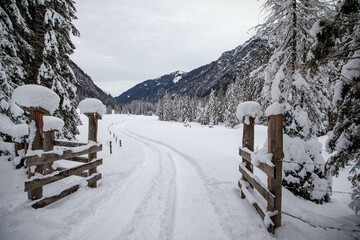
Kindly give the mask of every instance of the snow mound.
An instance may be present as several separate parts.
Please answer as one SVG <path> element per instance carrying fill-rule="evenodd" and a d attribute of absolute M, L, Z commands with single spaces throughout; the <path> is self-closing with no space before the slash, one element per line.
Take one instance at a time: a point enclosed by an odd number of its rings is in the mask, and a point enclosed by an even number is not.
<path fill-rule="evenodd" d="M 272 104 L 266 109 L 265 114 L 268 117 L 274 115 L 276 115 L 283 114 L 284 110 L 284 109 L 283 105 L 277 102 L 276 102 Z"/>
<path fill-rule="evenodd" d="M 50 89 L 43 86 L 28 84 L 30 85 L 25 85 L 17 87 L 13 92 L 12 96 L 12 100 L 22 107 L 31 108 L 41 108 L 47 111 L 52 115 L 58 107 L 60 100 L 59 96 L 55 92 Z"/>
<path fill-rule="evenodd" d="M 106 113 L 106 108 L 104 104 L 99 100 L 94 98 L 88 98 L 81 101 L 78 106 L 80 110 L 80 112 L 84 114 L 91 113 L 96 113 L 102 116 Z"/>
<path fill-rule="evenodd" d="M 259 103 L 252 101 L 246 101 L 248 102 L 243 102 L 238 105 L 237 108 L 236 115 L 240 122 L 242 122 L 244 116 L 246 117 L 251 117 L 255 118 L 261 114 L 261 107 Z M 249 125 L 248 118 L 246 118 L 245 123 Z"/>
<path fill-rule="evenodd" d="M 62 119 L 52 116 L 44 116 L 43 119 L 43 123 L 44 123 L 43 127 L 43 131 L 47 132 L 48 131 L 60 131 L 63 127 L 64 125 L 64 121 Z"/>

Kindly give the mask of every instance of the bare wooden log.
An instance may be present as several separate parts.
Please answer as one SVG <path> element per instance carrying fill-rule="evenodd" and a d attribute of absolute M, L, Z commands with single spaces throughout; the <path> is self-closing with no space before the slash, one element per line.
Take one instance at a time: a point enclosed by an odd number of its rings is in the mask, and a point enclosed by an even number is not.
<path fill-rule="evenodd" d="M 273 155 L 272 160 L 276 170 L 275 174 L 275 178 L 268 177 L 268 188 L 275 197 L 275 201 L 274 205 L 269 204 L 267 208 L 268 211 L 278 211 L 278 214 L 270 218 L 274 223 L 274 228 L 281 226 L 281 216 L 282 182 L 282 160 L 284 156 L 283 151 L 283 115 L 268 116 L 268 152 Z M 274 230 L 268 229 L 269 232 L 274 232 Z"/>
<path fill-rule="evenodd" d="M 244 179 L 262 195 L 267 201 L 269 206 L 274 206 L 275 202 L 275 196 L 260 182 L 253 177 L 251 172 L 239 165 L 239 170 L 241 173 Z"/>
<path fill-rule="evenodd" d="M 49 152 L 47 153 L 45 152 L 40 155 L 42 156 L 35 155 L 27 156 L 27 165 L 30 166 L 41 164 L 44 164 L 53 162 L 57 160 L 66 159 L 77 157 L 85 154 L 97 152 L 102 150 L 102 145 L 97 145 L 89 144 L 89 146 L 83 150 L 79 151 L 75 148 L 73 149 L 69 149 L 62 151 L 62 154 L 57 154 L 53 152 Z"/>
<path fill-rule="evenodd" d="M 34 179 L 30 181 L 25 182 L 25 191 L 29 191 L 43 186 L 51 183 L 68 177 L 73 175 L 78 174 L 84 171 L 92 168 L 102 164 L 102 159 L 99 159 L 92 162 L 85 164 L 72 168 L 62 171 L 55 175 L 38 179 Z"/>
<path fill-rule="evenodd" d="M 268 164 L 260 162 L 259 165 L 255 166 L 258 168 L 268 175 L 269 176 L 273 178 L 275 177 L 275 167 L 271 166 L 268 165 Z M 249 152 L 242 150 L 244 149 L 239 148 L 239 155 L 245 160 L 250 163 L 251 163 L 251 154 Z"/>
<path fill-rule="evenodd" d="M 75 185 L 61 192 L 60 194 L 45 198 L 33 204 L 32 207 L 36 209 L 44 207 L 61 199 L 75 192 L 79 189 L 80 185 L 78 184 L 79 185 Z M 93 177 L 87 180 L 88 183 L 92 183 L 97 181 L 101 179 L 102 178 L 102 174 L 98 174 Z"/>
<path fill-rule="evenodd" d="M 75 173 L 73 175 L 81 177 L 88 177 L 88 175 L 89 177 L 88 172 L 84 171 L 85 172 Z M 55 169 L 57 170 L 55 171 L 62 171 L 68 169 L 66 168 L 59 167 Z"/>
<path fill-rule="evenodd" d="M 248 117 L 249 119 L 249 124 L 244 123 L 246 122 L 245 119 L 246 118 L 244 115 L 243 124 L 243 135 L 242 146 L 243 148 L 247 148 L 251 151 L 254 151 L 254 125 L 255 125 L 253 117 Z M 243 157 L 242 162 L 246 164 L 246 168 L 252 173 L 253 171 L 253 167 L 250 159 L 250 162 L 246 161 Z M 246 197 L 245 196 L 242 192 L 241 194 L 241 198 L 243 199 Z M 242 180 L 246 180 L 243 177 L 242 175 Z"/>
<path fill-rule="evenodd" d="M 87 143 L 71 142 L 62 141 L 56 140 L 55 142 L 54 140 L 54 144 L 55 146 L 68 147 L 77 147 L 87 145 Z"/>

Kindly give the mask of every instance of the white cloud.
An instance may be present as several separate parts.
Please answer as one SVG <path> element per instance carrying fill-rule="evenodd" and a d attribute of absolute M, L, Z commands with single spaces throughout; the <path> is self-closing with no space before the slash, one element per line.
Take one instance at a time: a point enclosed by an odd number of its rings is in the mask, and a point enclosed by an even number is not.
<path fill-rule="evenodd" d="M 250 0 L 160 0 L 78 0 L 76 4 L 78 20 L 74 22 L 81 34 L 81 39 L 73 39 L 77 49 L 72 58 L 86 73 L 90 75 L 98 86 L 104 89 L 108 86 L 107 82 L 116 83 L 123 86 L 116 89 L 110 88 L 110 93 L 116 96 L 139 82 L 166 74 L 176 70 L 188 71 L 217 59 L 223 52 L 234 48 L 249 39 L 251 35 L 246 32 L 258 23 L 259 9 L 261 2 Z"/>

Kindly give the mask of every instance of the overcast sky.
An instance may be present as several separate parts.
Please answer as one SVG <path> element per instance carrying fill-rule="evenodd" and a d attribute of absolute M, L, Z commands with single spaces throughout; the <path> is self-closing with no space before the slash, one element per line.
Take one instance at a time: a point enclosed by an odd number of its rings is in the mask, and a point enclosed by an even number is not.
<path fill-rule="evenodd" d="M 234 48 L 248 40 L 255 32 L 248 30 L 261 22 L 260 8 L 264 0 L 164 0 L 75 0 L 78 19 L 74 23 L 80 32 L 81 37 L 72 38 L 77 50 L 71 57 L 94 81 L 98 86 L 115 97 L 142 81 L 159 77 L 178 70 L 189 71 L 215 60 L 220 57 L 223 52 Z"/>

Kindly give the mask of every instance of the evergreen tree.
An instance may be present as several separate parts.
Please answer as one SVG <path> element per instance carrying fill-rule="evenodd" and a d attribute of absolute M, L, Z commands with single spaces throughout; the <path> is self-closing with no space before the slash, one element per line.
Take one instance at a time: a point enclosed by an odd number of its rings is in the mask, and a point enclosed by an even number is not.
<path fill-rule="evenodd" d="M 225 102 L 225 98 L 223 89 L 221 88 L 217 95 L 216 99 L 215 114 L 215 125 L 217 125 L 224 122 L 223 117 L 225 109 L 224 108 Z"/>
<path fill-rule="evenodd" d="M 26 75 L 22 56 L 24 56 L 26 52 L 31 52 L 31 47 L 26 43 L 25 37 L 31 33 L 17 5 L 15 0 L 3 2 L 0 8 L 0 50 L 1 54 L 0 59 L 0 115 L 2 124 L 9 122 L 18 123 L 23 120 L 21 116 L 24 112 L 16 106 L 11 100 L 11 96 L 13 91 L 17 86 L 22 85 Z M 10 154 L 10 145 L 3 143 L 6 142 L 12 142 L 14 138 L 8 128 L 0 128 L 0 154 Z"/>
<path fill-rule="evenodd" d="M 232 128 L 236 126 L 239 122 L 236 116 L 236 109 L 239 102 L 237 97 L 235 83 L 231 83 L 228 87 L 225 97 L 226 101 L 226 108 L 224 114 L 224 121 L 225 125 Z"/>
<path fill-rule="evenodd" d="M 269 96 L 267 103 L 277 102 L 282 103 L 285 109 L 284 118 L 284 133 L 290 137 L 284 140 L 284 159 L 295 164 L 284 164 L 284 172 L 283 185 L 295 194 L 318 203 L 329 200 L 328 190 L 330 183 L 327 174 L 322 166 L 325 162 L 321 155 L 321 148 L 314 136 L 317 130 L 315 124 L 320 121 L 311 121 L 309 114 L 312 113 L 312 118 L 319 118 L 324 110 L 319 107 L 328 99 L 320 93 L 313 80 L 304 66 L 308 50 L 313 43 L 310 31 L 326 8 L 322 1 L 278 0 L 267 0 L 263 6 L 270 13 L 265 22 L 260 26 L 260 35 L 274 38 L 279 44 L 265 69 L 263 96 Z M 302 151 L 295 155 L 292 147 L 294 143 L 301 144 Z"/>
<path fill-rule="evenodd" d="M 323 74 L 322 69 L 331 66 L 330 70 L 325 73 L 337 81 L 333 89 L 335 90 L 333 101 L 336 106 L 337 114 L 334 128 L 329 137 L 327 144 L 327 150 L 334 153 L 327 162 L 329 169 L 333 175 L 338 175 L 340 170 L 346 166 L 351 166 L 349 181 L 352 183 L 353 193 L 352 197 L 354 205 L 360 206 L 360 150 L 359 146 L 360 142 L 360 43 L 360 4 L 358 0 L 342 0 L 337 7 L 338 11 L 330 21 L 324 21 L 320 22 L 321 30 L 317 35 L 317 42 L 313 50 L 313 58 L 310 62 L 312 66 L 316 68 L 316 72 Z"/>
<path fill-rule="evenodd" d="M 1 109 L 1 114 L 6 116 L 14 123 L 19 123 L 19 118 L 23 113 L 10 100 L 13 89 L 19 85 L 28 84 L 36 84 L 43 85 L 53 90 L 59 95 L 61 99 L 59 107 L 55 114 L 60 117 L 65 121 L 65 126 L 61 135 L 67 138 L 73 138 L 78 133 L 77 126 L 79 122 L 79 118 L 76 112 L 75 91 L 75 78 L 69 64 L 69 55 L 73 53 L 74 47 L 70 38 L 70 34 L 78 35 L 78 32 L 71 22 L 75 17 L 74 1 L 70 0 L 59 0 L 32 1 L 24 0 L 20 1 L 12 0 L 8 1 L 2 1 L 0 8 L 0 13 L 1 39 L 0 46 L 1 50 L 0 69 L 1 87 L 0 91 Z M 8 137 L 6 141 L 12 141 Z"/>
<path fill-rule="evenodd" d="M 216 107 L 217 103 L 216 102 L 215 90 L 212 89 L 210 95 L 209 94 L 209 99 L 207 103 L 206 112 L 206 119 L 208 119 L 208 124 L 212 126 L 215 124 L 216 114 L 217 116 L 216 112 L 217 108 Z"/>
<path fill-rule="evenodd" d="M 34 46 L 35 52 L 33 60 L 32 68 L 30 72 L 28 82 L 43 85 L 55 91 L 60 96 L 60 102 L 58 110 L 56 110 L 55 115 L 62 118 L 65 124 L 61 135 L 66 138 L 70 139 L 74 137 L 78 132 L 77 126 L 80 122 L 79 117 L 76 111 L 77 105 L 75 99 L 76 86 L 74 85 L 76 80 L 73 72 L 70 66 L 70 60 L 69 55 L 72 54 L 75 48 L 71 41 L 70 34 L 79 36 L 79 33 L 71 21 L 76 19 L 74 2 L 71 0 L 49 0 L 45 1 L 30 1 L 29 10 L 31 17 L 31 28 L 34 33 Z"/>

